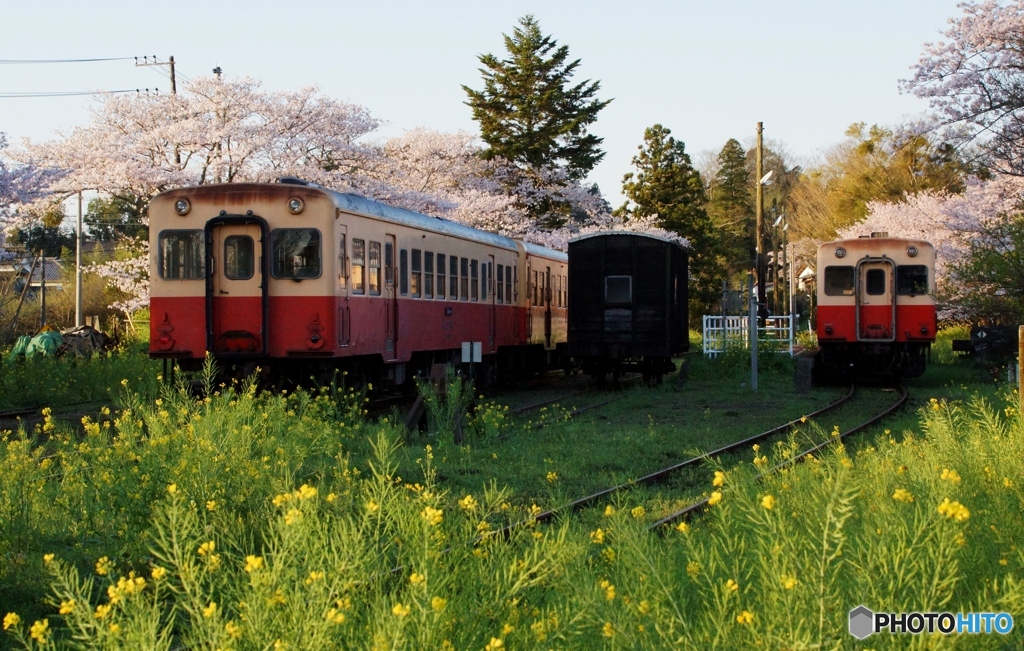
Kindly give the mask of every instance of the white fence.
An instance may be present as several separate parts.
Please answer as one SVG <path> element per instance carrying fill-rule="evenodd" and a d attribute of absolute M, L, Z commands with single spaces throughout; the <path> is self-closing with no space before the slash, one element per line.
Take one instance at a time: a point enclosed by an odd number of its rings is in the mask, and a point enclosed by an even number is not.
<path fill-rule="evenodd" d="M 749 316 L 725 316 L 703 315 L 703 351 L 706 357 L 714 357 L 729 350 L 738 350 L 749 349 L 750 339 Z M 786 316 L 770 316 L 766 318 L 764 327 L 757 327 L 758 350 L 766 352 L 787 353 L 792 356 L 794 351 L 794 315 Z"/>

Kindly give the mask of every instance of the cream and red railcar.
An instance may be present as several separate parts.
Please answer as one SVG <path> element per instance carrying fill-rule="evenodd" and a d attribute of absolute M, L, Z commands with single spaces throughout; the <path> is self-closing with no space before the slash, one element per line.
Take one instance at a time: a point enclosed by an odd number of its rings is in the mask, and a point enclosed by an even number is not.
<path fill-rule="evenodd" d="M 819 246 L 817 254 L 818 284 L 816 295 L 816 330 L 820 351 L 820 362 L 825 373 L 832 377 L 918 377 L 925 371 L 928 350 L 936 337 L 935 271 L 935 249 L 928 241 L 892 238 L 883 233 L 875 233 L 868 237 L 827 242 Z"/>
<path fill-rule="evenodd" d="M 197 368 L 209 352 L 224 366 L 246 372 L 258 366 L 276 375 L 301 379 L 344 369 L 367 381 L 400 384 L 436 363 L 459 362 L 463 342 L 480 342 L 485 375 L 526 373 L 566 363 L 567 256 L 563 253 L 293 179 L 275 184 L 223 184 L 174 189 L 155 196 L 150 205 L 151 259 L 151 357 L 176 360 L 185 370 Z"/>

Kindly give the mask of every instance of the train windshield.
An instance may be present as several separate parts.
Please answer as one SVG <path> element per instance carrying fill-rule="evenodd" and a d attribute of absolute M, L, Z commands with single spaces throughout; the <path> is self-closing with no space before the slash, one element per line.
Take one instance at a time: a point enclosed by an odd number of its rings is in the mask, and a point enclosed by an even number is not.
<path fill-rule="evenodd" d="M 197 279 L 205 277 L 205 236 L 203 230 L 164 230 L 159 233 L 159 252 L 160 274 L 163 279 Z"/>
<path fill-rule="evenodd" d="M 855 270 L 853 266 L 826 266 L 824 276 L 824 289 L 825 295 L 832 296 L 852 296 L 854 293 L 854 288 Z"/>
<path fill-rule="evenodd" d="M 274 277 L 295 279 L 318 278 L 321 274 L 321 235 L 318 229 L 304 228 L 288 228 L 284 229 L 276 229 L 271 233 L 273 266 L 272 271 Z"/>
<path fill-rule="evenodd" d="M 928 291 L 928 271 L 926 265 L 902 265 L 897 267 L 896 276 L 897 294 L 914 296 L 920 294 L 926 294 Z"/>

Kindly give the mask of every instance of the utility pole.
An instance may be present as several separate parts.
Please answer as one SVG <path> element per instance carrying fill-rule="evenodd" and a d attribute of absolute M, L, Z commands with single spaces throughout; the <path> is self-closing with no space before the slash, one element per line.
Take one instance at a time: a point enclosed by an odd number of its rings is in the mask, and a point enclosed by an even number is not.
<path fill-rule="evenodd" d="M 761 324 L 767 315 L 766 296 L 766 267 L 763 248 L 763 234 L 764 230 L 763 221 L 763 123 L 758 121 L 757 126 L 756 149 L 756 167 L 755 171 L 756 183 L 756 255 L 755 267 L 757 284 L 757 322 Z"/>
<path fill-rule="evenodd" d="M 40 324 L 40 331 L 46 326 L 46 262 L 45 249 L 41 247 L 40 251 L 41 263 L 41 301 Z"/>
<path fill-rule="evenodd" d="M 80 189 L 78 196 L 77 231 L 76 238 L 76 294 L 75 327 L 83 326 L 82 299 L 82 257 L 83 235 L 83 214 L 82 193 Z"/>

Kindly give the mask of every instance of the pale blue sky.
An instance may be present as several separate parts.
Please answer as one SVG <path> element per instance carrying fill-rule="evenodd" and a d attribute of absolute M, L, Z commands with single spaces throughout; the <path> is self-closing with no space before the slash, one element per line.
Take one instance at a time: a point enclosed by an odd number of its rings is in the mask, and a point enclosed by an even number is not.
<path fill-rule="evenodd" d="M 718 150 L 729 137 L 752 138 L 757 121 L 764 121 L 766 137 L 783 142 L 795 157 L 806 162 L 824 147 L 838 142 L 851 122 L 891 124 L 920 115 L 927 107 L 923 100 L 898 94 L 897 80 L 908 76 L 926 41 L 937 41 L 949 18 L 959 14 L 956 0 L 902 0 L 734 2 L 572 1 L 482 3 L 459 0 L 424 2 L 311 2 L 307 0 L 231 2 L 180 0 L 172 3 L 1 0 L 0 59 L 90 58 L 144 55 L 175 56 L 180 74 L 194 78 L 219 65 L 227 75 L 257 77 L 270 89 L 293 89 L 315 83 L 328 95 L 362 104 L 389 124 L 380 133 L 387 136 L 417 126 L 477 133 L 460 84 L 481 87 L 477 54 L 504 52 L 502 37 L 524 13 L 534 13 L 543 28 L 582 60 L 579 77 L 601 80 L 600 98 L 615 98 L 591 130 L 605 139 L 606 160 L 590 175 L 614 204 L 620 202 L 621 183 L 646 127 L 659 122 L 670 128 L 694 157 L 703 150 Z M 157 86 L 166 93 L 169 83 L 153 69 L 136 69 L 131 61 L 56 65 L 0 65 L 0 92 L 103 90 Z M 87 121 L 90 98 L 0 99 L 0 127 L 14 142 L 24 135 L 39 140 Z"/>

